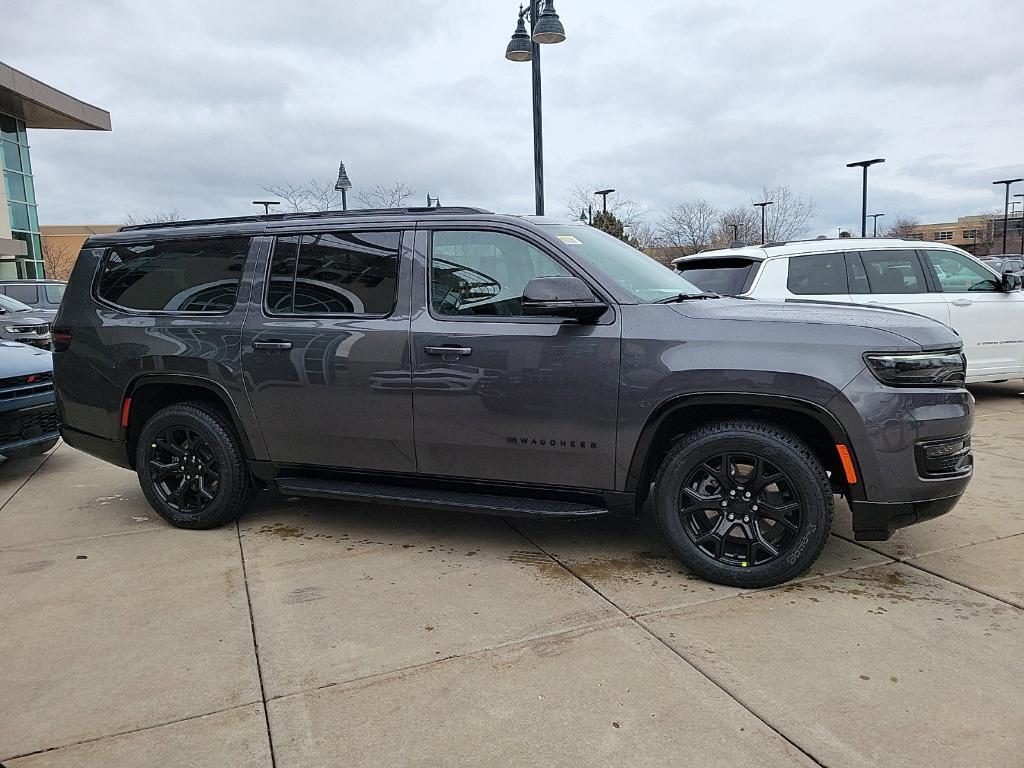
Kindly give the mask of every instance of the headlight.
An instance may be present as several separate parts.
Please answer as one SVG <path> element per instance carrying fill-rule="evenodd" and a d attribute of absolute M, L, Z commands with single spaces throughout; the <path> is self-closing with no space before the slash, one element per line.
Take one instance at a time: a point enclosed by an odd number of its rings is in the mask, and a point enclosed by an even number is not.
<path fill-rule="evenodd" d="M 864 359 L 871 372 L 883 383 L 892 386 L 960 386 L 965 383 L 966 367 L 966 359 L 963 353 L 958 351 L 919 353 L 865 354 Z"/>
<path fill-rule="evenodd" d="M 5 330 L 9 333 L 16 334 L 37 334 L 42 335 L 47 331 L 46 326 L 41 326 L 34 325 L 30 326 L 5 326 Z"/>

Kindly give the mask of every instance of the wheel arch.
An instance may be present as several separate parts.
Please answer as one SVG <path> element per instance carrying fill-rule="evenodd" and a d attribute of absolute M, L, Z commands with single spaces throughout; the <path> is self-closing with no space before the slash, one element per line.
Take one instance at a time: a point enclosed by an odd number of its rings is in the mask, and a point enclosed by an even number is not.
<path fill-rule="evenodd" d="M 729 418 L 760 418 L 786 428 L 805 441 L 831 475 L 834 490 L 849 496 L 859 490 L 846 482 L 836 445 L 845 445 L 849 451 L 853 466 L 859 478 L 860 473 L 849 437 L 839 420 L 827 409 L 815 403 L 798 398 L 782 395 L 735 393 L 702 393 L 675 397 L 665 402 L 651 414 L 640 433 L 627 473 L 625 491 L 635 495 L 638 510 L 644 503 L 661 461 L 679 436 L 703 424 Z"/>
<path fill-rule="evenodd" d="M 229 416 L 238 436 L 247 459 L 259 458 L 255 453 L 253 441 L 229 391 L 217 382 L 197 376 L 185 374 L 142 374 L 131 381 L 122 398 L 122 432 L 131 465 L 135 469 L 135 450 L 139 434 L 147 420 L 160 409 L 179 402 L 192 401 L 204 402 L 219 408 Z"/>

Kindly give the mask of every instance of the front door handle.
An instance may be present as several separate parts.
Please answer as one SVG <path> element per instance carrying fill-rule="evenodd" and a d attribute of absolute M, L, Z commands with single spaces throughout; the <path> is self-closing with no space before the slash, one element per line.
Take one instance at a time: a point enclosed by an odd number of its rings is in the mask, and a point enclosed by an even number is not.
<path fill-rule="evenodd" d="M 448 346 L 427 346 L 423 348 L 425 352 L 432 355 L 451 356 L 469 356 L 472 352 L 472 348 L 468 347 Z"/>
<path fill-rule="evenodd" d="M 972 306 L 973 302 L 969 300 L 954 300 L 950 303 L 955 306 L 962 307 Z"/>
<path fill-rule="evenodd" d="M 253 343 L 253 349 L 273 351 L 286 351 L 292 349 L 292 343 L 285 341 L 257 341 Z"/>

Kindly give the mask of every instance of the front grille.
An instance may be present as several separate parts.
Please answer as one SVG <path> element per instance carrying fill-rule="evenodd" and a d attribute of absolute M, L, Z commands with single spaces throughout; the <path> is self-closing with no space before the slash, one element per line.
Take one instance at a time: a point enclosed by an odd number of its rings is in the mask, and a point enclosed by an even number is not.
<path fill-rule="evenodd" d="M 916 446 L 916 454 L 918 469 L 922 477 L 931 478 L 948 477 L 962 475 L 969 473 L 973 467 L 973 456 L 971 450 L 971 435 L 967 435 L 948 439 L 921 443 Z"/>
<path fill-rule="evenodd" d="M 13 443 L 56 432 L 59 425 L 59 416 L 56 408 L 35 410 L 27 413 L 15 412 L 0 420 L 0 444 Z"/>
<path fill-rule="evenodd" d="M 53 391 L 53 379 L 52 372 L 44 372 L 0 379 L 0 400 L 7 400 L 47 393 Z"/>

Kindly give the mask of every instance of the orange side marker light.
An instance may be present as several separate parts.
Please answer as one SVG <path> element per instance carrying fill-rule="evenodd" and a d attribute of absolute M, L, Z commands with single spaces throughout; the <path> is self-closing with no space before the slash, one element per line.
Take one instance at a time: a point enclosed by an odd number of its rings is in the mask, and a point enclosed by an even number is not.
<path fill-rule="evenodd" d="M 845 478 L 848 483 L 852 485 L 857 483 L 857 477 L 852 458 L 847 446 L 842 444 L 837 444 L 836 448 L 845 474 Z"/>
<path fill-rule="evenodd" d="M 131 405 L 131 397 L 126 397 L 123 403 L 121 414 L 121 426 L 126 429 L 128 425 Z"/>

